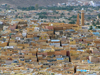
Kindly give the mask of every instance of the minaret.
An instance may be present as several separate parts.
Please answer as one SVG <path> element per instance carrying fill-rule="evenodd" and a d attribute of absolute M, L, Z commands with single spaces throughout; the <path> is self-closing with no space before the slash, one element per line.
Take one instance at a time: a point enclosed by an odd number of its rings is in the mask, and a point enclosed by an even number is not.
<path fill-rule="evenodd" d="M 78 12 L 77 19 L 77 23 L 75 24 L 80 25 L 79 20 L 79 14 Z"/>
<path fill-rule="evenodd" d="M 82 7 L 81 14 L 81 25 L 84 26 L 84 9 Z"/>

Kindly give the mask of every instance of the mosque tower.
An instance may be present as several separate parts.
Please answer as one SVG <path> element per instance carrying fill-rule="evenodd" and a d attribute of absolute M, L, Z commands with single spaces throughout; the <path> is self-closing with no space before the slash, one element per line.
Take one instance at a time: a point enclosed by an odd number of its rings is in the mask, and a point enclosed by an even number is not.
<path fill-rule="evenodd" d="M 80 25 L 80 21 L 79 23 L 80 19 L 79 18 L 79 14 L 78 12 L 77 19 L 77 23 L 75 24 Z"/>
<path fill-rule="evenodd" d="M 81 25 L 84 26 L 84 9 L 82 7 L 81 14 Z"/>

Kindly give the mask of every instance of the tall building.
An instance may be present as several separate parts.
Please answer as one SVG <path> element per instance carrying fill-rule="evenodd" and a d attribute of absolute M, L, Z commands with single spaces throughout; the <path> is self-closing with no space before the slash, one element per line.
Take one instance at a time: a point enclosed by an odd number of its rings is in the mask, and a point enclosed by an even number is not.
<path fill-rule="evenodd" d="M 84 26 L 84 9 L 82 7 L 81 14 L 81 25 Z"/>
<path fill-rule="evenodd" d="M 79 14 L 78 12 L 77 19 L 77 23 L 75 24 L 80 25 L 79 18 Z"/>

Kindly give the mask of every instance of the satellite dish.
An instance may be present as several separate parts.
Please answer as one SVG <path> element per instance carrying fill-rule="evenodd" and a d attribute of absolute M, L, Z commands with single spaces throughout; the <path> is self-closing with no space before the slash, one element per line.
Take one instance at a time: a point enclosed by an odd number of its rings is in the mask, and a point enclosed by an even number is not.
<path fill-rule="evenodd" d="M 50 25 L 53 26 L 53 24 Z"/>

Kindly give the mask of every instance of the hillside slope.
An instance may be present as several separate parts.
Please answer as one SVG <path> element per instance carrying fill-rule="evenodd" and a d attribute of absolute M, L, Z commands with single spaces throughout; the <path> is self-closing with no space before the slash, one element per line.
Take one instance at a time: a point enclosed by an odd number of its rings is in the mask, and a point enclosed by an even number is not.
<path fill-rule="evenodd" d="M 0 0 L 0 4 L 6 3 L 9 4 L 14 7 L 20 6 L 23 7 L 32 6 L 36 4 L 38 4 L 40 6 L 50 5 L 60 3 L 67 2 L 67 0 Z"/>

